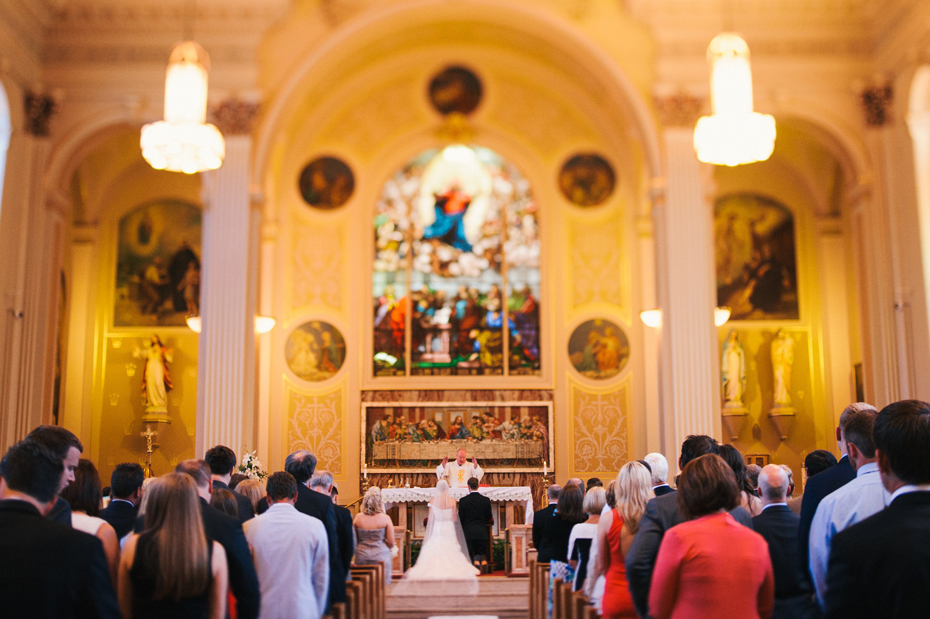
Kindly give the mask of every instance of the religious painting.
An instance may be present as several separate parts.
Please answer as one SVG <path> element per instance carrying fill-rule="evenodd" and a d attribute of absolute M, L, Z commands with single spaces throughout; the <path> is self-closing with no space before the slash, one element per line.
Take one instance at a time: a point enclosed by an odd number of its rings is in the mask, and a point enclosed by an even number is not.
<path fill-rule="evenodd" d="M 431 104 L 441 114 L 446 115 L 454 113 L 465 115 L 469 114 L 475 110 L 479 104 L 482 96 L 482 86 L 478 77 L 469 69 L 459 66 L 449 66 L 433 77 L 429 85 L 428 93 Z"/>
<path fill-rule="evenodd" d="M 601 156 L 594 154 L 579 154 L 570 158 L 563 166 L 559 175 L 559 187 L 566 199 L 577 206 L 588 207 L 602 204 L 612 193 L 615 186 L 616 178 L 612 166 Z"/>
<path fill-rule="evenodd" d="M 285 356 L 288 366 L 296 376 L 306 381 L 315 382 L 326 380 L 336 374 L 344 363 L 346 356 L 346 345 L 342 334 L 335 326 L 323 321 L 311 321 L 301 325 L 290 334 L 285 347 Z"/>
<path fill-rule="evenodd" d="M 569 358 L 574 368 L 585 377 L 600 380 L 609 379 L 621 373 L 626 366 L 630 355 L 630 344 L 625 332 L 614 322 L 604 319 L 592 319 L 584 322 L 574 329 L 569 339 L 568 348 Z"/>
<path fill-rule="evenodd" d="M 171 326 L 185 327 L 185 316 L 199 314 L 202 220 L 200 209 L 192 204 L 171 200 L 159 200 L 142 206 L 124 216 L 119 223 L 114 308 L 114 327 Z"/>
<path fill-rule="evenodd" d="M 346 163 L 339 159 L 327 156 L 317 158 L 304 167 L 299 178 L 299 189 L 303 198 L 309 205 L 322 210 L 330 210 L 340 207 L 348 201 L 354 190 L 354 175 Z"/>
<path fill-rule="evenodd" d="M 374 376 L 469 376 L 538 375 L 540 371 L 539 318 L 540 272 L 540 245 L 536 205 L 528 183 L 514 166 L 487 148 L 458 145 L 422 153 L 386 182 L 376 206 L 373 282 L 374 322 Z"/>
<path fill-rule="evenodd" d="M 362 443 L 363 465 L 369 473 L 398 472 L 433 472 L 446 456 L 453 461 L 459 449 L 464 449 L 469 460 L 474 457 L 484 471 L 519 472 L 537 471 L 552 465 L 553 445 L 550 439 L 553 424 L 551 403 L 533 402 L 481 402 L 459 403 L 430 402 L 406 403 L 363 403 L 362 408 Z"/>
<path fill-rule="evenodd" d="M 740 194 L 718 199 L 715 209 L 715 246 L 717 293 L 717 305 L 731 308 L 731 320 L 791 320 L 799 318 L 795 241 L 793 216 L 790 210 L 778 202 L 758 195 Z"/>

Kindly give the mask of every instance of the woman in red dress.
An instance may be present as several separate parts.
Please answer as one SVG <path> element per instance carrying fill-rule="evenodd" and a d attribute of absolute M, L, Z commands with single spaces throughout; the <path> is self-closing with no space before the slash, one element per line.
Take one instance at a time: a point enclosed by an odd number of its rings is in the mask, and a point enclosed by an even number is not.
<path fill-rule="evenodd" d="M 601 574 L 607 575 L 602 600 L 602 616 L 606 619 L 636 619 L 637 617 L 626 579 L 625 556 L 637 531 L 648 501 L 654 496 L 650 471 L 641 462 L 630 462 L 623 466 L 617 476 L 615 488 L 616 507 L 602 516 L 599 523 L 597 561 L 594 578 Z"/>

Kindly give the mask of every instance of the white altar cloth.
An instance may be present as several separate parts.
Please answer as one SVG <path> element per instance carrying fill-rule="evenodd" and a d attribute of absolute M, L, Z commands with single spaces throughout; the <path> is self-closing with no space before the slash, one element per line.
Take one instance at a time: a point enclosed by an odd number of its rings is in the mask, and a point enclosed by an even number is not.
<path fill-rule="evenodd" d="M 521 501 L 525 502 L 525 524 L 532 524 L 534 510 L 533 505 L 532 492 L 530 487 L 481 487 L 477 491 L 494 502 L 512 502 Z M 385 488 L 381 490 L 382 499 L 385 505 L 385 509 L 389 509 L 396 503 L 422 503 L 429 502 L 436 494 L 436 488 L 402 488 Z M 448 491 L 449 495 L 457 500 L 468 494 L 468 488 L 455 488 Z"/>

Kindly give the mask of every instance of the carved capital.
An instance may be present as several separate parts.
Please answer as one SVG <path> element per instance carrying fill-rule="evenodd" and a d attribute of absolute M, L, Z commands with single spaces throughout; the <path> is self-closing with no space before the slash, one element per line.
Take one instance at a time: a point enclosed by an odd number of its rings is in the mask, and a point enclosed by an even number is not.
<path fill-rule="evenodd" d="M 50 132 L 50 123 L 51 119 L 58 110 L 58 103 L 50 94 L 41 94 L 30 91 L 26 91 L 24 98 L 24 108 L 26 119 L 26 128 L 29 134 L 39 137 L 47 137 Z"/>
<path fill-rule="evenodd" d="M 893 87 L 888 83 L 881 85 L 869 86 L 862 89 L 859 94 L 859 101 L 863 114 L 866 125 L 873 127 L 880 127 L 885 125 L 891 121 L 891 108 L 893 101 Z"/>
<path fill-rule="evenodd" d="M 660 122 L 667 127 L 693 127 L 702 114 L 705 104 L 705 99 L 686 93 L 681 92 L 668 96 L 654 96 L 654 102 Z"/>
<path fill-rule="evenodd" d="M 233 97 L 210 107 L 210 119 L 224 135 L 246 135 L 251 134 L 257 122 L 261 107 L 260 103 L 241 100 Z"/>

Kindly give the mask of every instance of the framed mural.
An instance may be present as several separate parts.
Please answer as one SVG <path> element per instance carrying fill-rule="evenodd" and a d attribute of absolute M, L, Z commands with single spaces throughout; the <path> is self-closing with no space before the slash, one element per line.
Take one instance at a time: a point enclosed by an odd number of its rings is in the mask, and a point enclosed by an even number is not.
<path fill-rule="evenodd" d="M 487 148 L 458 145 L 422 153 L 386 182 L 376 206 L 374 222 L 375 257 L 373 267 L 373 376 L 492 376 L 540 374 L 540 245 L 536 205 L 529 184 L 515 167 Z"/>
<path fill-rule="evenodd" d="M 478 77 L 467 68 L 459 66 L 449 66 L 434 76 L 430 82 L 428 90 L 429 99 L 432 105 L 440 114 L 445 115 L 455 113 L 465 115 L 469 114 L 477 108 L 482 98 L 482 86 Z"/>
<path fill-rule="evenodd" d="M 200 209 L 189 203 L 172 200 L 160 200 L 143 205 L 127 214 L 119 222 L 113 322 L 114 327 L 186 326 L 186 315 L 199 315 L 200 262 L 202 230 L 202 218 Z"/>
<path fill-rule="evenodd" d="M 595 206 L 604 202 L 612 193 L 614 189 L 616 178 L 613 168 L 604 158 L 596 154 L 579 154 L 572 157 L 564 163 L 558 178 L 559 187 L 565 198 L 575 205 L 585 207 Z"/>
<path fill-rule="evenodd" d="M 794 224 L 793 214 L 787 207 L 769 198 L 752 194 L 739 194 L 720 198 L 715 205 L 715 247 L 717 291 L 717 305 L 731 308 L 731 320 L 794 320 L 799 318 L 799 311 Z"/>
<path fill-rule="evenodd" d="M 346 356 L 346 345 L 343 335 L 335 326 L 323 321 L 310 321 L 301 325 L 290 334 L 285 347 L 285 358 L 289 368 L 297 377 L 310 382 L 324 381 L 336 374 L 343 366 Z"/>
<path fill-rule="evenodd" d="M 608 379 L 618 375 L 625 369 L 630 355 L 630 344 L 625 332 L 614 322 L 604 319 L 592 319 L 584 322 L 576 327 L 569 338 L 568 347 L 569 358 L 576 371 L 588 378 L 600 380 Z"/>
<path fill-rule="evenodd" d="M 300 193 L 303 198 L 310 206 L 323 210 L 330 210 L 340 207 L 348 201 L 354 190 L 354 176 L 348 165 L 341 160 L 333 157 L 319 157 L 305 166 L 300 175 L 298 182 Z"/>
<path fill-rule="evenodd" d="M 445 456 L 454 459 L 459 449 L 465 449 L 469 459 L 474 456 L 484 471 L 515 472 L 536 472 L 553 463 L 554 447 L 550 439 L 553 426 L 552 402 L 525 402 L 411 403 L 362 403 L 362 465 L 370 473 L 434 472 Z"/>

